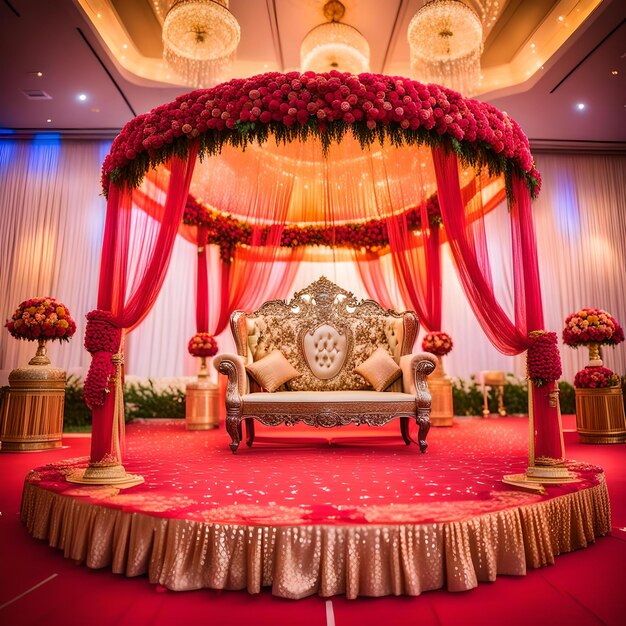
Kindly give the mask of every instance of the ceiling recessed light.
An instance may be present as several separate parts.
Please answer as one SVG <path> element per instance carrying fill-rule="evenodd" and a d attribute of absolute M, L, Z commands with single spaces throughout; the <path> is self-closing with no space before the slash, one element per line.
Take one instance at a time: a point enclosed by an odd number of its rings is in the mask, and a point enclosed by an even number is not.
<path fill-rule="evenodd" d="M 611 69 L 611 74 L 615 76 L 616 75 L 618 75 L 618 70 L 614 69 L 612 71 Z"/>
<path fill-rule="evenodd" d="M 123 44 L 123 49 L 128 49 L 128 44 Z"/>
<path fill-rule="evenodd" d="M 576 106 L 576 108 L 580 111 L 584 110 L 585 108 L 585 104 L 583 103 L 577 103 Z"/>
<path fill-rule="evenodd" d="M 86 101 L 87 97 L 87 95 L 82 93 L 78 95 L 78 99 L 81 101 Z"/>
<path fill-rule="evenodd" d="M 52 121 L 53 120 L 49 118 L 45 121 L 48 123 L 51 123 Z"/>
<path fill-rule="evenodd" d="M 37 71 L 36 74 L 37 77 L 41 77 L 43 76 L 43 72 L 39 71 Z"/>
<path fill-rule="evenodd" d="M 564 17 L 563 16 L 559 16 L 558 19 L 558 21 L 562 22 L 564 21 Z"/>

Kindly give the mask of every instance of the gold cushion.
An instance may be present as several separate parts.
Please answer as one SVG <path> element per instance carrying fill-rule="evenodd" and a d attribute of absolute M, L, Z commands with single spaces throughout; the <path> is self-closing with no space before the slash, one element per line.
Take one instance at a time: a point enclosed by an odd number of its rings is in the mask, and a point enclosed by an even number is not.
<path fill-rule="evenodd" d="M 273 392 L 286 382 L 301 375 L 284 356 L 280 350 L 275 349 L 266 356 L 251 364 L 246 366 L 246 370 L 254 379 L 258 384 L 269 392 Z"/>
<path fill-rule="evenodd" d="M 379 346 L 366 361 L 353 370 L 360 375 L 371 384 L 376 391 L 383 391 L 397 379 L 402 373 L 401 369 L 389 354 L 385 348 Z"/>

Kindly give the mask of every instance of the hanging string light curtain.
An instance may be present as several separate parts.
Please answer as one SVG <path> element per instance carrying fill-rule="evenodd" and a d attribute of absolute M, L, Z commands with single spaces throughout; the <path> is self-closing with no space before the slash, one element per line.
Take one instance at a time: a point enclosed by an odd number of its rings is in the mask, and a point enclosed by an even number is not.
<path fill-rule="evenodd" d="M 408 30 L 408 39 L 410 47 L 412 75 L 421 82 L 440 84 L 454 89 L 467 96 L 471 96 L 475 94 L 480 83 L 480 60 L 483 48 L 483 27 L 480 19 L 474 10 L 459 0 L 432 0 L 418 10 L 410 22 Z"/>
<path fill-rule="evenodd" d="M 194 87 L 209 87 L 228 78 L 240 38 L 240 28 L 238 22 L 229 10 L 229 0 L 178 0 L 172 4 L 164 19 L 162 30 L 163 51 L 164 59 L 178 76 L 182 83 Z"/>

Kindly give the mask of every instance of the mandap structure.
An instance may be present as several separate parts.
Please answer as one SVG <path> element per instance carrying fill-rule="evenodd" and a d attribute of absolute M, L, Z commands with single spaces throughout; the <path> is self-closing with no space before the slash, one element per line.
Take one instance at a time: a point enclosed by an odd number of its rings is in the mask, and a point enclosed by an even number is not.
<path fill-rule="evenodd" d="M 131 120 L 117 137 L 103 165 L 102 186 L 108 200 L 97 309 L 89 313 L 85 344 L 94 357 L 85 385 L 85 399 L 94 410 L 91 461 L 85 476 L 90 482 L 124 480 L 121 371 L 125 335 L 140 323 L 155 302 L 167 270 L 173 244 L 178 231 L 198 244 L 197 330 L 217 335 L 225 328 L 230 311 L 278 296 L 294 276 L 299 262 L 308 255 L 351 256 L 370 294 L 385 306 L 391 306 L 383 278 L 385 267 L 392 267 L 404 302 L 413 308 L 428 331 L 441 331 L 441 244 L 447 240 L 464 292 L 484 332 L 498 350 L 511 356 L 529 350 L 529 376 L 533 381 L 534 457 L 552 462 L 564 457 L 560 421 L 553 393 L 561 369 L 557 352 L 551 350 L 553 333 L 545 333 L 531 200 L 539 193 L 540 181 L 527 140 L 517 123 L 501 110 L 438 85 L 374 74 L 293 72 L 285 74 L 269 73 L 192 92 Z M 507 197 L 510 216 L 515 319 L 509 318 L 495 297 L 482 217 Z M 208 298 L 207 261 L 215 265 L 210 276 L 219 276 L 219 292 Z M 267 292 L 258 295 L 257 285 L 266 285 Z"/>
<path fill-rule="evenodd" d="M 186 510 L 137 515 L 122 495 L 103 505 L 111 488 L 67 488 L 67 481 L 101 485 L 138 484 L 143 478 L 127 474 L 123 464 L 124 424 L 121 376 L 125 335 L 139 324 L 154 304 L 166 274 L 175 238 L 180 233 L 198 245 L 197 331 L 216 334 L 225 328 L 231 309 L 249 309 L 288 290 L 300 261 L 312 258 L 353 259 L 369 293 L 385 306 L 391 306 L 384 277 L 392 270 L 404 302 L 414 308 L 428 331 L 441 331 L 441 243 L 448 242 L 466 296 L 487 337 L 506 355 L 527 351 L 528 374 L 533 386 L 530 466 L 553 468 L 563 460 L 563 442 L 554 388 L 561 373 L 555 334 L 544 330 L 531 200 L 541 186 L 525 136 L 513 120 L 493 107 L 440 86 L 380 75 L 292 73 L 240 79 L 185 95 L 129 122 L 115 141 L 103 167 L 103 188 L 108 200 L 97 309 L 89 313 L 85 344 L 94 357 L 85 384 L 85 399 L 93 409 L 91 456 L 85 470 L 72 461 L 32 471 L 25 484 L 21 516 L 30 532 L 92 567 L 106 567 L 132 576 L 148 572 L 151 580 L 176 590 L 204 587 L 258 590 L 271 584 L 275 594 L 295 599 L 312 593 L 358 595 L 417 594 L 445 584 L 449 590 L 467 590 L 499 573 L 516 574 L 553 562 L 554 555 L 581 547 L 611 530 L 607 488 L 599 467 L 579 471 L 580 482 L 546 497 L 524 494 L 518 508 L 480 509 L 477 516 L 439 522 L 396 524 L 313 523 L 268 525 L 267 520 L 247 525 L 185 518 Z M 483 217 L 506 197 L 509 207 L 514 295 L 514 319 L 510 319 L 494 295 Z M 376 561 L 369 584 L 359 588 L 360 565 Z M 208 275 L 215 285 L 209 298 Z"/>

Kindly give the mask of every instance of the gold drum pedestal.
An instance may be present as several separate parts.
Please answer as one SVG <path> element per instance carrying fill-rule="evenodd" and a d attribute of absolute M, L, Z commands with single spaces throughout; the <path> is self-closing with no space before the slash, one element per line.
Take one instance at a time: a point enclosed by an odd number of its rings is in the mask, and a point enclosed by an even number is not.
<path fill-rule="evenodd" d="M 219 427 L 219 394 L 218 387 L 210 381 L 199 378 L 198 381 L 190 383 L 186 386 L 186 430 L 209 430 Z"/>
<path fill-rule="evenodd" d="M 66 376 L 66 371 L 49 365 L 30 365 L 13 370 L 9 376 L 9 389 L 3 399 L 0 415 L 0 438 L 3 450 L 14 451 L 27 451 L 57 448 L 62 445 L 63 418 Z"/>
<path fill-rule="evenodd" d="M 450 377 L 447 376 L 443 368 L 442 361 L 442 357 L 439 357 L 438 363 L 434 371 L 427 379 L 428 385 L 432 398 L 430 417 L 431 426 L 436 427 L 448 427 L 453 425 L 454 414 L 453 409 L 453 402 L 452 383 Z"/>
<path fill-rule="evenodd" d="M 575 388 L 577 430 L 582 443 L 597 443 L 601 444 L 626 443 L 626 421 L 622 391 L 621 387 L 611 387 L 609 388 L 591 389 Z"/>

